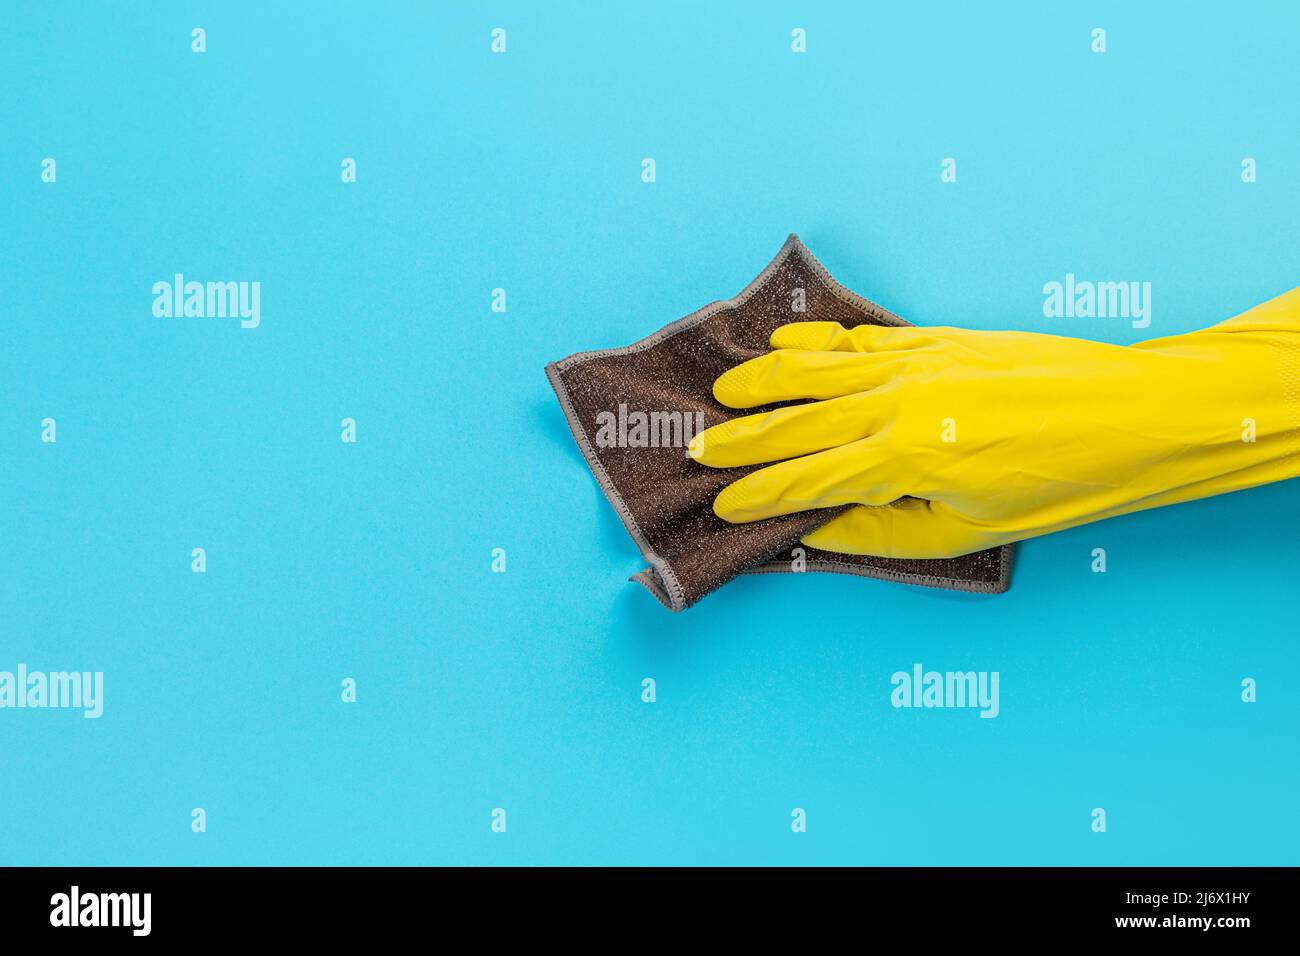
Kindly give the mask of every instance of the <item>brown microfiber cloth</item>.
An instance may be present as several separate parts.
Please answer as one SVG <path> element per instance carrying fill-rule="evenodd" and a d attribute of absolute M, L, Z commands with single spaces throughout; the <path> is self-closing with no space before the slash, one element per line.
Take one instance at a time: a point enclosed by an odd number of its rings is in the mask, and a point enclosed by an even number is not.
<path fill-rule="evenodd" d="M 711 504 L 723 487 L 761 466 L 717 470 L 697 464 L 685 451 L 689 437 L 672 428 L 682 420 L 694 427 L 701 411 L 703 427 L 766 409 L 736 410 L 720 405 L 712 396 L 712 382 L 724 371 L 768 351 L 772 330 L 793 321 L 837 321 L 846 326 L 911 324 L 841 286 L 793 233 L 771 263 L 735 298 L 714 303 L 627 347 L 573 354 L 545 369 L 585 459 L 650 566 L 633 576 L 672 611 L 684 609 L 740 573 L 774 573 L 800 570 L 837 572 L 955 590 L 1000 593 L 1009 587 L 1011 545 L 951 559 L 909 560 L 843 555 L 800 545 L 800 537 L 846 510 L 838 508 L 781 516 L 750 524 L 731 525 L 715 516 Z M 676 422 L 660 417 L 654 429 L 637 431 L 636 413 L 680 413 Z M 635 440 L 661 436 L 660 447 L 626 447 L 628 434 Z M 802 548 L 805 559 L 801 568 L 794 549 Z"/>

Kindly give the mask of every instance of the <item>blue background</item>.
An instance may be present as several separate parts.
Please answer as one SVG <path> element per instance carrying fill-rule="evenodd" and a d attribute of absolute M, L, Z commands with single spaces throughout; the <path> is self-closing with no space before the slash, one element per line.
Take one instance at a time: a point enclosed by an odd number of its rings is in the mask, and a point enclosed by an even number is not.
<path fill-rule="evenodd" d="M 742 578 L 677 616 L 624 579 L 644 565 L 580 458 L 541 370 L 575 350 L 622 345 L 746 284 L 795 230 L 843 283 L 918 323 L 1044 330 L 1122 342 L 1205 327 L 1300 283 L 1300 76 L 1295 5 L 1073 4 L 409 4 L 32 4 L 9 4 L 0 38 L 4 104 L 0 181 L 5 316 L 0 364 L 0 669 L 104 670 L 106 713 L 0 710 L 0 864 L 1294 864 L 1300 656 L 1295 637 L 1300 481 L 1111 521 L 1024 544 L 1009 593 L 991 599 L 825 575 Z M 1001 715 L 892 709 L 889 676 L 913 665 L 1001 672 Z M 1153 324 L 1042 318 L 1042 285 L 1065 276 L 1153 282 Z M 262 326 L 242 331 L 234 320 L 153 318 L 151 285 L 173 276 L 262 282 Z M 490 54 L 490 29 L 508 29 L 508 53 Z M 1259 703 L 1240 702 L 1241 678 L 1258 680 Z M 958 183 L 939 182 L 942 158 L 958 159 Z M 207 548 L 207 574 L 190 573 L 191 548 Z M 490 832 L 491 808 L 508 809 L 508 833 Z M 791 28 L 807 29 L 808 53 L 790 53 Z M 1108 550 L 1109 573 L 1090 572 L 1092 548 Z M 357 444 L 340 442 L 341 418 L 357 419 Z M 791 833 L 791 808 L 807 809 L 808 833 Z M 358 703 L 339 701 L 344 676 L 358 680 Z M 58 420 L 58 444 L 39 441 L 45 416 Z M 1108 810 L 1108 833 L 1090 831 L 1092 807 Z M 509 312 L 490 311 L 492 288 L 507 288 Z M 658 702 L 641 703 L 641 678 L 657 679 Z M 357 158 L 358 183 L 339 181 L 345 156 Z M 507 549 L 508 573 L 490 573 L 494 547 Z M 1245 156 L 1258 160 L 1259 182 L 1240 182 Z M 1108 53 L 1089 50 L 1095 26 L 1108 30 Z M 39 181 L 45 156 L 57 159 L 58 183 Z M 208 811 L 207 833 L 190 832 L 193 807 Z M 207 53 L 190 52 L 194 26 L 207 29 Z M 641 182 L 641 158 L 657 160 L 658 182 Z"/>

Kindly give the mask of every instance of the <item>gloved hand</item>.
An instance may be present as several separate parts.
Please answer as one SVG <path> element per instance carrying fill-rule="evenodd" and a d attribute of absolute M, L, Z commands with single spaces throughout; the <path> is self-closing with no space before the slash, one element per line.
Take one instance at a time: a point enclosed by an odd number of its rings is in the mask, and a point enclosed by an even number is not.
<path fill-rule="evenodd" d="M 726 487 L 715 500 L 714 511 L 728 522 L 750 522 L 795 511 L 859 504 L 802 540 L 824 550 L 899 558 L 951 557 L 1125 513 L 1251 487 L 1300 474 L 1300 292 L 1299 287 L 1211 329 L 1122 346 L 1045 334 L 933 328 L 862 326 L 849 331 L 834 322 L 802 322 L 780 327 L 770 337 L 774 351 L 730 370 L 715 380 L 714 396 L 726 406 L 744 408 L 797 399 L 819 400 L 728 421 L 697 436 L 689 451 L 703 464 L 720 468 L 779 461 Z"/>

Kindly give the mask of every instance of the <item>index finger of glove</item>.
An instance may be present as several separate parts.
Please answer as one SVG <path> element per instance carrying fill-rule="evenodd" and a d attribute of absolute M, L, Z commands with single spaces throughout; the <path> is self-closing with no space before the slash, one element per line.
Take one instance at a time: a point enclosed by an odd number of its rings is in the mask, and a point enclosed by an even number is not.
<path fill-rule="evenodd" d="M 737 409 L 796 399 L 827 399 L 864 391 L 886 383 L 901 371 L 904 359 L 891 353 L 871 354 L 778 350 L 751 360 L 724 373 L 713 384 L 713 395 L 720 403 Z"/>
<path fill-rule="evenodd" d="M 904 326 L 885 326 L 866 324 L 847 329 L 839 323 L 826 321 L 792 322 L 774 330 L 770 338 L 770 344 L 773 349 L 867 353 L 915 349 L 934 341 L 933 329 Z"/>

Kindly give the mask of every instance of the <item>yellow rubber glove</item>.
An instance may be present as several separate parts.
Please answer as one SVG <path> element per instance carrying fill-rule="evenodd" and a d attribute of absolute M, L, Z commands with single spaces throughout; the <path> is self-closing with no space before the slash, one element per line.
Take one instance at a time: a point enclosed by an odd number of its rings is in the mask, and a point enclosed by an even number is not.
<path fill-rule="evenodd" d="M 1124 346 L 1044 334 L 933 328 L 863 326 L 850 330 L 829 322 L 796 323 L 776 329 L 770 340 L 775 351 L 725 372 L 714 384 L 714 396 L 726 406 L 744 408 L 797 399 L 820 400 L 728 421 L 697 435 L 690 452 L 703 464 L 720 468 L 780 461 L 741 479 L 719 493 L 713 510 L 728 522 L 749 522 L 798 511 L 860 504 L 803 539 L 807 545 L 832 551 L 900 558 L 951 557 L 1125 513 L 1251 487 L 1300 475 L 1300 287 L 1211 329 Z"/>

